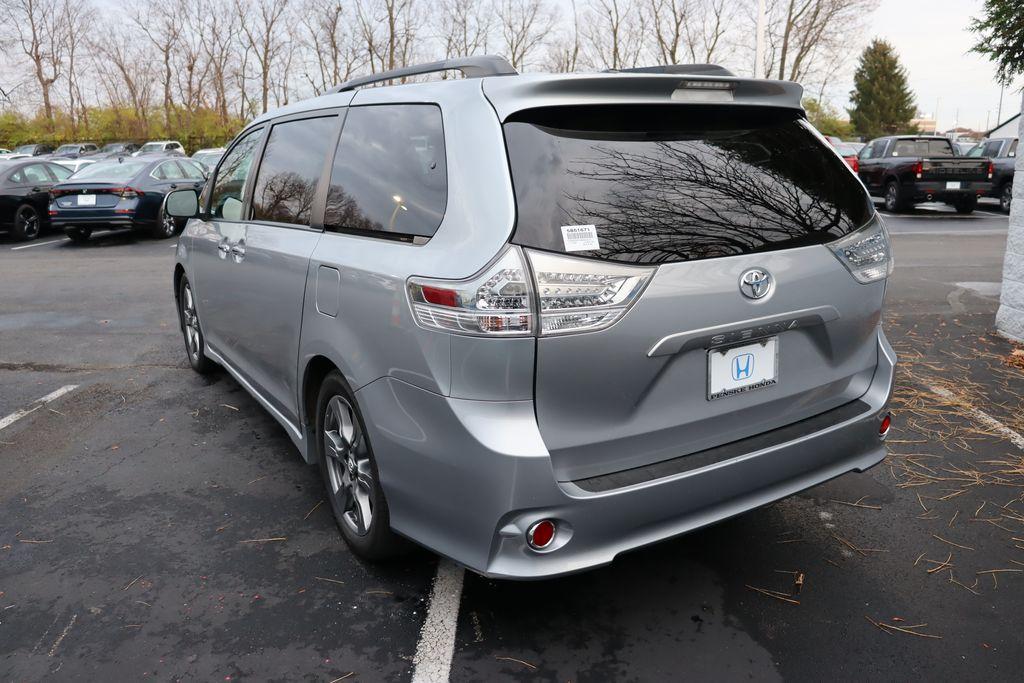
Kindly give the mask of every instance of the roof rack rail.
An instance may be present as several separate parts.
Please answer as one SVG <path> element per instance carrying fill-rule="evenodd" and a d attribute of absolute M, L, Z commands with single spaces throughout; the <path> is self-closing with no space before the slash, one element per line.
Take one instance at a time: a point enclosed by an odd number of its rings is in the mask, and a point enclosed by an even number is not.
<path fill-rule="evenodd" d="M 517 71 L 505 58 L 498 56 L 487 55 L 447 59 L 418 65 L 409 66 L 351 79 L 331 89 L 329 93 L 339 93 L 376 83 L 418 75 L 454 70 L 460 71 L 468 78 L 476 78 L 489 76 L 516 75 Z"/>
<path fill-rule="evenodd" d="M 665 74 L 680 74 L 702 76 L 736 77 L 734 73 L 724 67 L 713 64 L 671 64 L 653 66 L 606 70 L 606 72 L 619 73 L 642 73 Z"/>

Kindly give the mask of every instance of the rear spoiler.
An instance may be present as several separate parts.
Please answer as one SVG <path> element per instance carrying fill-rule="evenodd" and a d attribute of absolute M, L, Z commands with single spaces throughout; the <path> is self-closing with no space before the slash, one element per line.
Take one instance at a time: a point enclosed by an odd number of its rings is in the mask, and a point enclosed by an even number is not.
<path fill-rule="evenodd" d="M 515 112 L 542 107 L 568 105 L 645 104 L 730 105 L 758 107 L 784 108 L 802 111 L 803 87 L 795 82 L 744 78 L 714 74 L 683 73 L 679 74 L 614 72 L 595 74 L 534 75 L 483 79 L 483 90 L 503 122 Z"/>

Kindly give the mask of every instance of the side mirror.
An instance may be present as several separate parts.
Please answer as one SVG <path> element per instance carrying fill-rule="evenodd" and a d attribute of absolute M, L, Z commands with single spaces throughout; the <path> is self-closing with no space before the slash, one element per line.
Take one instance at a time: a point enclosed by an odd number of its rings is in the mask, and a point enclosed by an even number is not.
<path fill-rule="evenodd" d="M 243 203 L 236 198 L 229 196 L 223 202 L 221 213 L 224 219 L 234 221 L 241 220 Z"/>
<path fill-rule="evenodd" d="M 170 192 L 165 199 L 165 211 L 167 215 L 178 218 L 189 218 L 196 217 L 199 212 L 199 208 L 198 193 L 192 189 L 181 189 Z"/>

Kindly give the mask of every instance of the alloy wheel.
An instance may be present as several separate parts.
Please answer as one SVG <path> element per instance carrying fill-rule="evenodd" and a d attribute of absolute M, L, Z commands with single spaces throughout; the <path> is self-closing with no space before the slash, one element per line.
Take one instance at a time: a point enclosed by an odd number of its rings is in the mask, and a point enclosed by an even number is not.
<path fill-rule="evenodd" d="M 373 474 L 367 445 L 352 406 L 342 396 L 333 396 L 328 403 L 323 423 L 323 442 L 331 493 L 336 499 L 343 523 L 356 535 L 363 536 L 367 534 L 373 522 Z"/>
<path fill-rule="evenodd" d="M 897 198 L 897 190 L 895 185 L 890 184 L 887 188 L 885 198 L 885 206 L 887 210 L 891 212 L 896 210 Z"/>
<path fill-rule="evenodd" d="M 28 208 L 22 208 L 17 215 L 17 226 L 18 233 L 28 240 L 34 239 L 38 236 L 40 228 L 39 225 L 39 217 L 35 210 Z"/>
<path fill-rule="evenodd" d="M 173 235 L 177 226 L 174 217 L 164 213 L 161 216 L 161 226 L 163 234 L 168 237 Z"/>
<path fill-rule="evenodd" d="M 1007 213 L 1010 211 L 1012 202 L 1012 185 L 1008 184 L 1004 186 L 1000 199 L 1000 205 L 1002 210 Z"/>
<path fill-rule="evenodd" d="M 194 299 L 190 285 L 186 283 L 183 289 L 182 296 L 182 315 L 185 328 L 184 330 L 186 338 L 187 349 L 190 356 L 193 360 L 198 360 L 200 351 L 200 330 L 198 318 L 195 310 Z"/>

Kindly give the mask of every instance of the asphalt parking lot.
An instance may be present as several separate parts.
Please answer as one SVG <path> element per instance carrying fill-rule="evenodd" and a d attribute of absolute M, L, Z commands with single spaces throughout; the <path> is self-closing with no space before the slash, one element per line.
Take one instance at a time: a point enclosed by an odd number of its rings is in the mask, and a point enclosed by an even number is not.
<path fill-rule="evenodd" d="M 199 378 L 186 363 L 171 293 L 172 243 L 123 234 L 102 236 L 81 247 L 55 235 L 22 245 L 0 236 L 0 580 L 0 680 L 113 680 L 411 680 L 415 666 L 450 668 L 451 679 L 579 681 L 693 679 L 840 679 L 1020 679 L 1024 653 L 1024 354 L 992 333 L 1008 219 L 987 205 L 968 218 L 934 205 L 888 220 L 898 264 L 888 292 L 887 331 L 901 359 L 889 459 L 866 474 L 850 474 L 794 497 L 682 538 L 623 556 L 608 568 L 542 583 L 506 583 L 465 574 L 421 550 L 384 567 L 362 564 L 349 554 L 323 501 L 318 471 L 303 465 L 282 428 L 227 374 Z"/>

